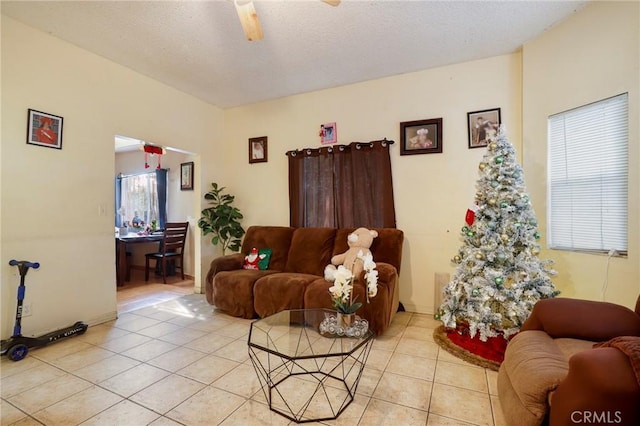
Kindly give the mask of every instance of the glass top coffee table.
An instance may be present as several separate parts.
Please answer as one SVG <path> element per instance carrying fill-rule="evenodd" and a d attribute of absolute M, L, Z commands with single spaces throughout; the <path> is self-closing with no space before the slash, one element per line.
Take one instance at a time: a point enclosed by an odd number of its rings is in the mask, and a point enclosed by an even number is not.
<path fill-rule="evenodd" d="M 373 342 L 374 333 L 369 330 L 360 337 L 342 337 L 319 332 L 319 324 L 331 315 L 335 315 L 335 311 L 324 309 L 304 309 L 283 311 L 252 322 L 248 342 L 249 355 L 259 379 L 270 409 L 298 423 L 336 419 L 347 407 L 353 401 L 355 393 Z"/>

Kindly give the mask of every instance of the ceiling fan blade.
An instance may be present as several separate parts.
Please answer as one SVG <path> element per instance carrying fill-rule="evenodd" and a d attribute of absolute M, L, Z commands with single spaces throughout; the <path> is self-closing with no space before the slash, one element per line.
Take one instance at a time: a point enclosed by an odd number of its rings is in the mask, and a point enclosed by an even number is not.
<path fill-rule="evenodd" d="M 235 0 L 234 2 L 242 26 L 246 37 L 248 41 L 263 40 L 263 32 L 252 0 L 247 1 Z"/>
<path fill-rule="evenodd" d="M 341 0 L 321 0 L 325 3 L 335 7 L 336 6 L 338 6 L 341 2 Z"/>

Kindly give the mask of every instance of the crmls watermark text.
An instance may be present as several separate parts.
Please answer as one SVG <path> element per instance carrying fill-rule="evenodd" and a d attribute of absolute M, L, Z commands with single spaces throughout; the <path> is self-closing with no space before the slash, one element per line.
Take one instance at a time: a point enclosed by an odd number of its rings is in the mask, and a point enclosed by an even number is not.
<path fill-rule="evenodd" d="M 571 414 L 571 419 L 572 423 L 577 424 L 621 424 L 622 420 L 621 411 L 586 411 L 573 411 Z"/>

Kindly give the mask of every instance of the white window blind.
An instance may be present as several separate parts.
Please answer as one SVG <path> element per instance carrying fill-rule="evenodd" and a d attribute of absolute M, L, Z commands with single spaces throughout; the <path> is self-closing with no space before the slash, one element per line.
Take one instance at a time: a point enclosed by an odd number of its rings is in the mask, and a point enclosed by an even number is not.
<path fill-rule="evenodd" d="M 559 249 L 607 252 L 614 249 L 623 254 L 627 252 L 628 158 L 628 94 L 620 95 L 551 116 L 548 120 L 548 243 L 550 248 Z"/>
<path fill-rule="evenodd" d="M 132 175 L 122 177 L 121 202 L 122 210 L 125 214 L 124 221 L 131 223 L 134 217 L 138 217 L 146 224 L 150 224 L 152 220 L 159 220 L 159 212 L 158 193 L 156 176 L 155 172 Z"/>

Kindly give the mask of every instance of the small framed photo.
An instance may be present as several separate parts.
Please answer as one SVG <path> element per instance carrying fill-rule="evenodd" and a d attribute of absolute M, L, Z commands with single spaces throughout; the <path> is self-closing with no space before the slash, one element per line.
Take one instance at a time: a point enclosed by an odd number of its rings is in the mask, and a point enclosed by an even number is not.
<path fill-rule="evenodd" d="M 486 147 L 488 144 L 488 137 L 496 134 L 501 123 L 501 112 L 500 108 L 495 108 L 484 110 L 471 112 L 467 113 L 468 135 L 468 149 Z"/>
<path fill-rule="evenodd" d="M 262 137 L 250 138 L 249 141 L 249 163 L 268 162 L 268 154 L 267 135 Z"/>
<path fill-rule="evenodd" d="M 326 123 L 321 125 L 320 133 L 321 139 L 321 144 L 332 144 L 337 142 L 337 130 L 336 123 L 335 122 L 331 123 Z"/>
<path fill-rule="evenodd" d="M 28 109 L 28 117 L 27 144 L 37 145 L 47 147 L 58 149 L 62 148 L 63 117 L 58 116 L 43 112 L 37 111 L 32 109 Z"/>
<path fill-rule="evenodd" d="M 431 119 L 403 122 L 400 123 L 400 137 L 401 141 L 400 154 L 405 155 L 443 153 L 442 122 L 442 118 Z"/>
<path fill-rule="evenodd" d="M 187 162 L 185 163 L 181 163 L 180 185 L 180 190 L 193 190 L 194 182 L 194 162 Z"/>

